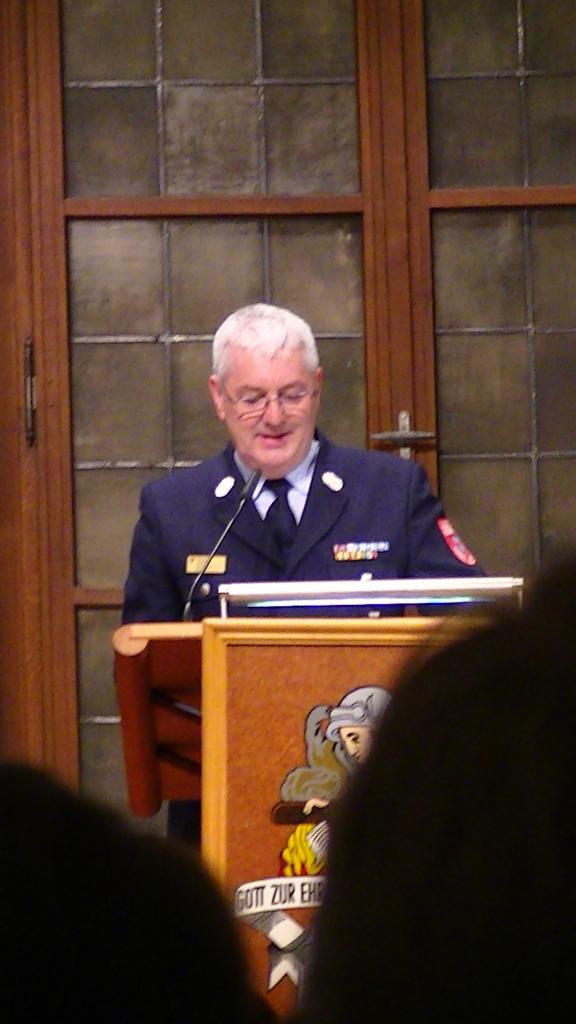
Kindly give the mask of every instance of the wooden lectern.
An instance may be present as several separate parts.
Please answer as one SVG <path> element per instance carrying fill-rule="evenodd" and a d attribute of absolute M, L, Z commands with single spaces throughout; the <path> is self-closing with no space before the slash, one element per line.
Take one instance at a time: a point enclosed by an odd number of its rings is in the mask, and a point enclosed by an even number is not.
<path fill-rule="evenodd" d="M 327 817 L 320 807 L 305 816 L 304 805 L 321 776 L 331 772 L 329 788 L 318 788 L 318 797 L 326 801 L 345 781 L 346 769 L 334 759 L 332 742 L 321 738 L 329 708 L 340 705 L 346 694 L 371 687 L 392 690 L 400 669 L 407 659 L 454 634 L 455 623 L 421 617 L 408 619 L 206 619 L 203 624 L 162 624 L 122 626 L 113 636 L 129 801 L 135 815 L 155 814 L 164 800 L 202 797 L 202 854 L 234 904 L 249 957 L 253 983 L 281 1016 L 294 1009 L 307 951 L 310 918 L 322 895 L 323 858 L 307 863 L 298 850 Z M 196 707 L 200 696 L 202 715 L 201 777 L 199 719 L 181 708 Z M 311 746 L 310 728 L 318 730 Z"/>

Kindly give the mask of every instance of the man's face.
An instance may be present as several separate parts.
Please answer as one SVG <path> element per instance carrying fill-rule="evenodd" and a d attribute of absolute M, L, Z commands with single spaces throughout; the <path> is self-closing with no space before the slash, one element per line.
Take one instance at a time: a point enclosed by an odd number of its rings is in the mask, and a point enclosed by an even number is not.
<path fill-rule="evenodd" d="M 307 455 L 314 432 L 322 378 L 321 368 L 311 372 L 305 368 L 301 349 L 283 349 L 271 358 L 236 345 L 232 345 L 228 348 L 226 370 L 221 381 L 214 375 L 209 378 L 209 388 L 219 418 L 225 423 L 235 449 L 245 465 L 251 469 L 258 468 L 266 478 L 273 479 L 283 477 Z M 257 414 L 245 409 L 252 401 L 256 405 L 273 395 L 273 399 Z M 290 401 L 276 401 L 276 394 L 290 396 Z"/>
<path fill-rule="evenodd" d="M 365 761 L 370 749 L 372 737 L 372 732 L 370 727 L 366 726 L 357 726 L 355 727 L 345 727 L 340 730 L 340 735 L 345 749 L 348 755 L 359 762 Z"/>

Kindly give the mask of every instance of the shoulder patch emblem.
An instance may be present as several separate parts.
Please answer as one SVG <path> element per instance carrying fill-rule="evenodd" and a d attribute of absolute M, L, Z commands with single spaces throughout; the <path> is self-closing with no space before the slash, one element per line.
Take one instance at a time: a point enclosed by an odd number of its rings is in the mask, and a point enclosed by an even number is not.
<path fill-rule="evenodd" d="M 438 517 L 436 524 L 442 536 L 453 555 L 461 562 L 466 565 L 471 566 L 477 564 L 477 559 L 473 554 L 465 545 L 447 518 L 443 517 Z"/>

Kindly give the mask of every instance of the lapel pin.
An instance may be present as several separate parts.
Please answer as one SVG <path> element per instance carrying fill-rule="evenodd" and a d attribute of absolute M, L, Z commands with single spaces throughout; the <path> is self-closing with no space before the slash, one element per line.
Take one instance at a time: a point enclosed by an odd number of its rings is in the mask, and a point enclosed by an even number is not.
<path fill-rule="evenodd" d="M 335 473 L 331 471 L 328 471 L 322 474 L 322 482 L 331 490 L 335 492 L 341 491 L 344 485 L 343 480 Z"/>
<path fill-rule="evenodd" d="M 234 486 L 236 480 L 231 476 L 226 476 L 219 482 L 215 488 L 214 493 L 217 498 L 222 498 L 227 496 Z"/>

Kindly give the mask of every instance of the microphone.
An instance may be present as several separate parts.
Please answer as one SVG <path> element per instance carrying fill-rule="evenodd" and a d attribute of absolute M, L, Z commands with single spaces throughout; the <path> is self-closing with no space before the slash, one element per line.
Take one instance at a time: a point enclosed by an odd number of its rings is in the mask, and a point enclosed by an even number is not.
<path fill-rule="evenodd" d="M 223 530 L 212 550 L 207 557 L 200 570 L 193 580 L 188 593 L 182 617 L 184 621 L 189 621 L 191 617 L 191 609 L 192 599 L 198 585 L 220 547 L 248 500 L 253 494 L 261 478 L 260 469 L 255 469 L 250 474 L 242 486 L 239 497 L 239 501 L 234 513 Z"/>

